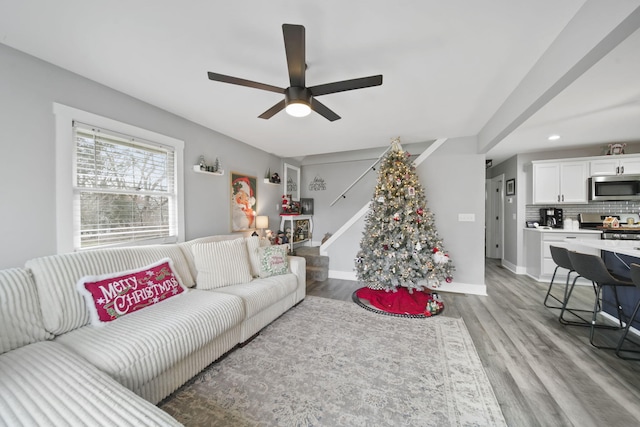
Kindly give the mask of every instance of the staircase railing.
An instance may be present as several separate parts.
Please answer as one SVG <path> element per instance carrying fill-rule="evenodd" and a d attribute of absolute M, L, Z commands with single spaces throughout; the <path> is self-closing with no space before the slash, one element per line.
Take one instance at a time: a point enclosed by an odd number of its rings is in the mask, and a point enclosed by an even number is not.
<path fill-rule="evenodd" d="M 371 202 L 368 202 L 344 224 L 328 239 L 320 246 L 320 255 L 328 255 L 327 250 L 336 241 L 363 216 L 365 215 L 369 208 Z M 436 140 L 419 155 L 414 162 L 417 167 L 449 138 L 441 138 Z M 331 204 L 331 206 L 344 196 L 348 190 L 354 186 L 358 181 L 376 165 L 391 147 L 391 145 L 378 159 L 374 164 L 370 167 L 351 185 Z"/>
<path fill-rule="evenodd" d="M 368 168 L 346 189 L 329 205 L 332 206 L 339 200 L 346 197 L 346 193 L 354 186 L 368 173 L 372 170 L 375 170 L 375 166 L 377 165 L 386 153 L 390 150 L 392 146 L 390 145 L 378 158 L 372 165 Z"/>

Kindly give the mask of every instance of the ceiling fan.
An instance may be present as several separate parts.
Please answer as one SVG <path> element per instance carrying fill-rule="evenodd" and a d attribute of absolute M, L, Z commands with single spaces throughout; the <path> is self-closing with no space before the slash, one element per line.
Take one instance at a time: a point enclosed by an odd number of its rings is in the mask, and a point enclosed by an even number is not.
<path fill-rule="evenodd" d="M 312 109 L 330 121 L 339 120 L 340 116 L 320 102 L 315 97 L 328 94 L 382 85 L 382 75 L 371 76 L 306 87 L 305 80 L 306 65 L 305 58 L 305 29 L 303 25 L 282 24 L 290 84 L 289 88 L 283 88 L 239 78 L 216 73 L 208 72 L 208 76 L 210 80 L 233 84 L 284 94 L 284 99 L 260 115 L 259 118 L 268 119 L 283 109 L 292 116 L 301 117 L 308 115 Z"/>

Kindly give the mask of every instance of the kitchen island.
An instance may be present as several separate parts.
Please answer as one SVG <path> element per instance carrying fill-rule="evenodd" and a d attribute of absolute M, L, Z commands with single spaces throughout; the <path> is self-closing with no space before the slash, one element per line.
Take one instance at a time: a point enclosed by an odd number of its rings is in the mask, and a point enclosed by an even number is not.
<path fill-rule="evenodd" d="M 537 228 L 524 228 L 524 240 L 525 256 L 526 274 L 536 280 L 544 282 L 549 282 L 555 269 L 556 265 L 551 256 L 550 250 L 550 246 L 556 246 L 567 247 L 568 243 L 576 240 L 600 242 L 602 231 L 582 229 L 573 230 L 557 228 L 537 227 Z M 563 270 L 558 272 L 562 277 L 566 276 L 567 271 Z M 592 249 L 590 253 L 599 254 L 598 250 Z"/>

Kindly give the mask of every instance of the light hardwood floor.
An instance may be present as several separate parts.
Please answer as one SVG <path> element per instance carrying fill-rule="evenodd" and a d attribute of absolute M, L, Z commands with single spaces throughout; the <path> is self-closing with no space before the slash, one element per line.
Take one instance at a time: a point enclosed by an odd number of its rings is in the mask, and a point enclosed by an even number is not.
<path fill-rule="evenodd" d="M 557 320 L 558 310 L 546 308 L 542 303 L 548 284 L 537 282 L 526 276 L 516 275 L 501 267 L 498 260 L 487 260 L 486 267 L 487 296 L 441 293 L 446 308 L 442 315 L 463 318 L 473 340 L 509 426 L 640 426 L 640 361 L 629 361 L 618 359 L 612 351 L 596 349 L 589 344 L 587 327 L 562 326 Z M 311 282 L 307 284 L 307 294 L 317 296 L 350 301 L 352 293 L 360 286 L 355 282 L 330 279 L 323 282 Z M 575 297 L 587 307 L 593 302 L 593 291 L 588 287 L 580 287 Z"/>

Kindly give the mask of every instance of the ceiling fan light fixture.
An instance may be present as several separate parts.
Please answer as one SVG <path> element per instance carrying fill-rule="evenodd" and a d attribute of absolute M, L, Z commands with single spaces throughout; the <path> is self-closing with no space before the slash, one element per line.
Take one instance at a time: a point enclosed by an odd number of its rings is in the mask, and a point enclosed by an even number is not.
<path fill-rule="evenodd" d="M 307 104 L 301 101 L 292 101 L 286 106 L 285 111 L 290 115 L 294 117 L 304 117 L 310 114 L 312 108 Z"/>
<path fill-rule="evenodd" d="M 285 111 L 290 115 L 294 117 L 304 117 L 310 114 L 311 110 L 311 92 L 305 87 L 290 87 L 285 90 Z"/>

